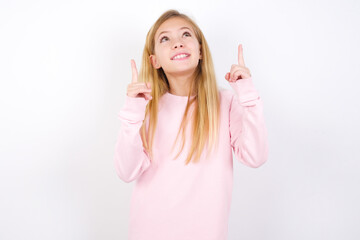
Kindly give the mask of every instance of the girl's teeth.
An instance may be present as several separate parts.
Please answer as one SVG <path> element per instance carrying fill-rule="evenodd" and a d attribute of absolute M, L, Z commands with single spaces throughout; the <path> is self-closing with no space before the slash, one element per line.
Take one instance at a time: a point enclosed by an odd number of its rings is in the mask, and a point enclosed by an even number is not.
<path fill-rule="evenodd" d="M 189 55 L 181 54 L 183 55 L 179 55 L 175 57 L 174 58 L 174 59 L 178 59 L 183 58 L 188 56 Z"/>

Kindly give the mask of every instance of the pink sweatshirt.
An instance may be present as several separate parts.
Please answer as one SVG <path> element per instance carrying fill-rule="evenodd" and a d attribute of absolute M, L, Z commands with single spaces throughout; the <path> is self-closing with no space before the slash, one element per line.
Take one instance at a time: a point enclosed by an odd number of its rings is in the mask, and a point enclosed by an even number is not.
<path fill-rule="evenodd" d="M 167 93 L 162 96 L 159 103 L 158 121 L 154 139 L 153 148 L 154 160 L 150 162 L 149 156 L 143 147 L 139 131 L 145 116 L 145 108 L 149 100 L 126 96 L 125 103 L 118 116 L 121 122 L 121 127 L 115 147 L 115 168 L 120 179 L 127 183 L 136 180 L 136 184 L 131 197 L 129 228 L 129 240 L 226 240 L 228 231 L 228 221 L 232 195 L 233 179 L 233 151 L 236 159 L 247 166 L 255 168 L 260 166 L 267 160 L 268 152 L 267 133 L 263 113 L 263 103 L 252 82 L 252 78 L 248 78 L 229 83 L 235 92 L 225 89 L 220 89 L 220 128 L 219 137 L 220 142 L 217 151 L 205 158 L 204 152 L 197 165 L 190 162 L 187 166 L 184 163 L 191 145 L 190 139 L 191 125 L 187 125 L 185 146 L 178 159 L 173 160 L 177 153 L 181 142 L 181 134 L 176 148 L 171 153 L 171 148 L 180 125 L 187 101 L 187 96 L 179 96 Z M 148 127 L 148 117 L 145 122 Z"/>

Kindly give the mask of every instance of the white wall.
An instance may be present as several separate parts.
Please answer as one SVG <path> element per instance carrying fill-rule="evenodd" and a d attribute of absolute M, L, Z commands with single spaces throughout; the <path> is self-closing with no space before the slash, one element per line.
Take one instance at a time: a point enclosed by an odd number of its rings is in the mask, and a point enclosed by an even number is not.
<path fill-rule="evenodd" d="M 160 14 L 170 8 L 175 8 L 193 18 L 204 32 L 212 53 L 219 85 L 231 89 L 224 75 L 237 60 L 237 44 L 243 43 L 245 63 L 251 71 L 254 82 L 264 102 L 270 147 L 268 162 L 256 170 L 236 162 L 234 170 L 234 187 L 229 229 L 229 240 L 277 240 L 360 239 L 360 193 L 358 184 L 360 180 L 359 115 L 360 103 L 358 95 L 360 75 L 359 58 L 360 1 L 339 1 L 208 1 L 105 1 L 1 1 L 0 3 L 0 178 L 0 239 L 74 239 L 79 240 L 126 239 L 131 191 L 135 183 L 124 183 L 117 177 L 113 163 L 114 146 L 120 125 L 117 115 L 123 103 L 127 85 L 131 80 L 131 57 L 139 65 L 147 31 Z"/>

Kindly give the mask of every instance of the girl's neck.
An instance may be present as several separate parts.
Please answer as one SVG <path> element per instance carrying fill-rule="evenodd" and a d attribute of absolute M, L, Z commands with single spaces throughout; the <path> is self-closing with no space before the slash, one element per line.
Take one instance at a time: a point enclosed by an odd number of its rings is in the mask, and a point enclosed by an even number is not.
<path fill-rule="evenodd" d="M 193 77 L 193 73 L 189 75 L 178 75 L 166 74 L 167 78 L 169 82 L 170 88 L 169 93 L 179 96 L 188 96 Z M 193 95 L 194 95 L 194 93 L 190 94 Z"/>

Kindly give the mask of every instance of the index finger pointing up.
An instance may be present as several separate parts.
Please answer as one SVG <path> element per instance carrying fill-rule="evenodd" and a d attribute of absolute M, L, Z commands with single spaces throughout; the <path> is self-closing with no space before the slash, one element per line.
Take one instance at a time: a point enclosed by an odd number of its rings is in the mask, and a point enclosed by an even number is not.
<path fill-rule="evenodd" d="M 138 76 L 136 65 L 134 60 L 132 59 L 131 59 L 132 75 L 132 82 L 135 83 L 137 82 Z"/>
<path fill-rule="evenodd" d="M 243 51 L 242 44 L 239 44 L 238 49 L 238 62 L 240 66 L 245 66 L 243 54 Z"/>

